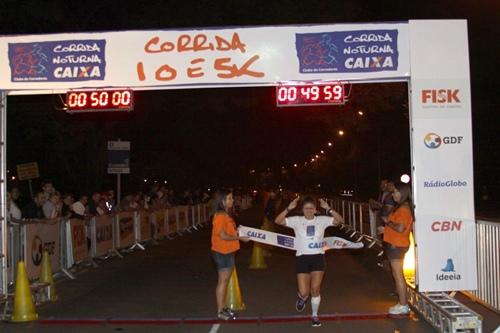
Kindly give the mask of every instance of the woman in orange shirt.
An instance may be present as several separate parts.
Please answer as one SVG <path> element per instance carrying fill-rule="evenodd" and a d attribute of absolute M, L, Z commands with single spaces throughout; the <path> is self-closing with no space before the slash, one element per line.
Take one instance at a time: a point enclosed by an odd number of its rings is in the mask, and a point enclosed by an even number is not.
<path fill-rule="evenodd" d="M 389 309 L 389 313 L 394 315 L 403 314 L 408 314 L 410 310 L 407 303 L 406 284 L 403 272 L 403 263 L 405 254 L 408 250 L 410 244 L 409 235 L 412 230 L 412 225 L 414 220 L 413 215 L 413 206 L 411 198 L 411 187 L 407 184 L 399 184 L 394 189 L 392 195 L 395 202 L 396 206 L 392 213 L 387 217 L 383 218 L 385 224 L 384 231 L 384 246 L 385 252 L 390 262 L 393 276 L 396 285 L 396 289 L 399 297 L 399 303 Z"/>
<path fill-rule="evenodd" d="M 235 222 L 232 216 L 234 199 L 231 191 L 227 190 L 219 190 L 216 196 L 216 200 L 217 204 L 212 223 L 213 224 L 211 242 L 212 255 L 216 265 L 218 273 L 218 281 L 216 289 L 217 315 L 219 319 L 228 320 L 235 319 L 235 313 L 228 309 L 225 305 L 226 292 L 231 275 L 235 260 L 235 254 L 240 248 L 239 240 L 248 241 L 247 237 L 239 237 Z"/>

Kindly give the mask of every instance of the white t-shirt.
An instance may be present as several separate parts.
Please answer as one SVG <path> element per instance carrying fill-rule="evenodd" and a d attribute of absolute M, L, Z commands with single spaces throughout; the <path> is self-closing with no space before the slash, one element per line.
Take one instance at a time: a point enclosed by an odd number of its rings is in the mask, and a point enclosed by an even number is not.
<path fill-rule="evenodd" d="M 317 254 L 325 254 L 324 246 L 326 245 L 324 241 L 324 231 L 327 227 L 332 226 L 334 222 L 334 218 L 330 216 L 315 216 L 313 219 L 309 220 L 302 216 L 293 216 L 285 219 L 285 226 L 292 228 L 295 234 L 297 251 L 295 256 Z"/>

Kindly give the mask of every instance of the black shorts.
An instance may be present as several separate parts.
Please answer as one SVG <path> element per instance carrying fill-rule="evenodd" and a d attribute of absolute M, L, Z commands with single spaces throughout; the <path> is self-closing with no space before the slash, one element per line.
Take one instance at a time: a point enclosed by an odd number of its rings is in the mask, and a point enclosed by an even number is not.
<path fill-rule="evenodd" d="M 409 248 L 410 247 L 398 247 L 394 245 L 384 242 L 384 251 L 389 261 L 390 260 L 403 260 L 405 255 Z"/>
<path fill-rule="evenodd" d="M 324 254 L 315 254 L 313 255 L 301 255 L 296 257 L 296 273 L 310 273 L 314 271 L 324 271 L 326 266 Z"/>

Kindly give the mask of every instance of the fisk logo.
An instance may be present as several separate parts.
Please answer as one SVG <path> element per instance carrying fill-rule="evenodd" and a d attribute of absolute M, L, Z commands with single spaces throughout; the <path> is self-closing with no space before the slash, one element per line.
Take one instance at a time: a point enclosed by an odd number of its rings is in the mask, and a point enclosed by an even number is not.
<path fill-rule="evenodd" d="M 462 221 L 436 221 L 431 224 L 431 230 L 434 232 L 440 232 L 457 231 L 461 231 Z"/>
<path fill-rule="evenodd" d="M 434 103 L 434 104 L 455 103 L 461 103 L 459 95 L 460 89 L 425 89 L 421 91 L 421 100 L 423 104 Z"/>
<path fill-rule="evenodd" d="M 441 138 L 438 134 L 434 133 L 427 133 L 424 138 L 424 143 L 427 148 L 431 149 L 435 149 L 439 148 L 442 144 L 461 144 L 463 140 L 463 136 L 448 136 Z"/>

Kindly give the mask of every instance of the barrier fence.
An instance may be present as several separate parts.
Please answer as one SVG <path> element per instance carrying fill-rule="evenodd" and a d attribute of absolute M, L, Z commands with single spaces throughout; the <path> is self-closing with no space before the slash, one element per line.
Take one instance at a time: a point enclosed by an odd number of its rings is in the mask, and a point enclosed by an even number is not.
<path fill-rule="evenodd" d="M 182 206 L 150 210 L 127 211 L 114 214 L 94 217 L 88 220 L 62 218 L 53 220 L 43 220 L 37 223 L 21 224 L 10 223 L 8 229 L 8 282 L 11 286 L 16 278 L 16 263 L 21 260 L 25 262 L 28 278 L 33 281 L 39 278 L 43 252 L 48 251 L 52 270 L 56 274 L 66 274 L 71 278 L 75 278 L 69 270 L 76 264 L 87 262 L 95 266 L 94 258 L 106 259 L 113 256 L 121 256 L 120 251 L 128 251 L 137 248 L 144 249 L 144 244 L 168 238 L 172 239 L 176 235 L 196 230 L 209 219 L 210 209 L 206 203 L 192 206 Z"/>
<path fill-rule="evenodd" d="M 500 313 L 500 222 L 488 221 L 481 219 L 477 219 L 476 224 L 477 244 L 476 242 L 477 259 L 478 289 L 473 291 L 462 292 L 471 298 L 496 312 Z M 371 241 L 370 247 L 375 244 L 382 245 L 381 241 L 377 239 L 376 221 L 375 214 L 369 207 L 367 203 L 357 202 L 338 199 L 332 199 L 329 204 L 343 216 L 345 221 L 344 226 L 352 230 L 351 237 L 358 237 Z"/>

